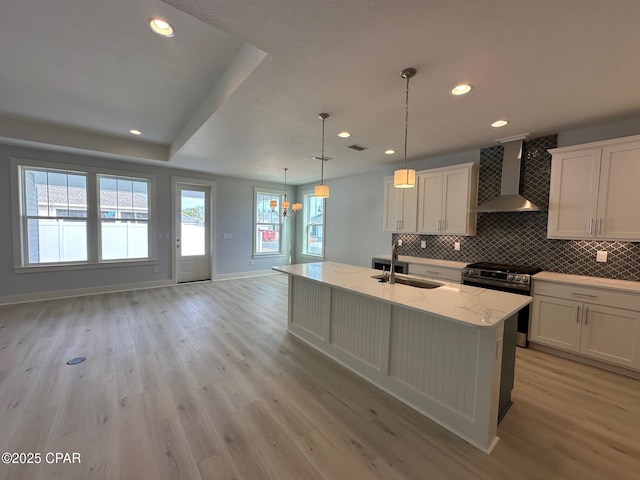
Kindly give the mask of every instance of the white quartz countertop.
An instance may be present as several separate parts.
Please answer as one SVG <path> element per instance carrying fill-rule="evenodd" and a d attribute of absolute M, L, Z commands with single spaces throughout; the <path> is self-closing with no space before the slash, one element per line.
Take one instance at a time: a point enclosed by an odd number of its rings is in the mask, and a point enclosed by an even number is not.
<path fill-rule="evenodd" d="M 445 267 L 455 269 L 461 270 L 469 263 L 462 262 L 438 259 L 408 256 L 404 256 L 400 255 L 397 260 L 408 263 L 420 264 Z M 382 255 L 377 255 L 372 258 L 375 258 L 388 260 L 392 259 L 390 254 L 384 254 Z"/>
<path fill-rule="evenodd" d="M 640 282 L 597 277 L 559 273 L 543 271 L 533 276 L 533 281 L 550 281 L 580 286 L 588 286 L 636 293 L 640 293 Z"/>
<path fill-rule="evenodd" d="M 371 277 L 382 273 L 378 270 L 332 262 L 318 262 L 314 263 L 276 266 L 273 270 L 323 283 L 333 287 L 349 291 L 408 308 L 466 324 L 481 327 L 494 327 L 531 302 L 532 297 L 440 281 L 443 286 L 433 289 L 425 289 L 399 284 L 381 283 Z"/>

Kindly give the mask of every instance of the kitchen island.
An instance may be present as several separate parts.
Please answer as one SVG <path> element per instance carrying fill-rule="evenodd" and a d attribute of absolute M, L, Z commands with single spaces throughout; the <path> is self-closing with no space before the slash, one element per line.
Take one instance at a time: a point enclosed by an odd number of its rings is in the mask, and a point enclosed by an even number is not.
<path fill-rule="evenodd" d="M 332 262 L 319 262 L 304 264 L 279 266 L 272 269 L 289 275 L 288 331 L 489 455 L 498 442 L 497 431 L 505 322 L 514 323 L 517 312 L 531 301 L 531 297 L 440 281 L 438 288 L 425 289 L 399 284 L 380 283 L 373 277 L 381 271 Z"/>

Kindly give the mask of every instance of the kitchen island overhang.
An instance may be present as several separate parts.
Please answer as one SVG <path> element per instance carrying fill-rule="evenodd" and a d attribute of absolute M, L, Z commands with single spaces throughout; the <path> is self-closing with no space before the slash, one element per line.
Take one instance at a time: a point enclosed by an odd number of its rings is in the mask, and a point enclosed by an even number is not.
<path fill-rule="evenodd" d="M 497 429 L 503 342 L 505 321 L 514 321 L 514 315 L 531 301 L 531 297 L 445 282 L 437 289 L 424 289 L 398 284 L 381 283 L 371 277 L 381 272 L 376 270 L 332 262 L 319 262 L 306 264 L 277 266 L 274 270 L 289 275 L 288 331 L 380 388 L 423 414 L 489 455 L 498 442 Z"/>

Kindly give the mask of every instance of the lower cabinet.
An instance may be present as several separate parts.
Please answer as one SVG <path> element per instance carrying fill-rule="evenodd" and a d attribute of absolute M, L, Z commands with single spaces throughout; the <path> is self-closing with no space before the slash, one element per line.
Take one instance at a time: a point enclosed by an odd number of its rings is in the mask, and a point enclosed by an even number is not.
<path fill-rule="evenodd" d="M 534 297 L 532 305 L 530 328 L 530 341 L 535 342 L 626 367 L 640 370 L 640 311 L 618 308 L 612 305 L 616 304 L 616 294 L 605 293 L 597 294 L 595 289 L 590 293 L 584 293 L 585 288 L 573 293 L 570 288 L 557 288 L 559 295 L 590 297 L 588 302 L 564 297 L 557 297 L 536 294 L 534 286 Z M 598 301 L 606 304 L 594 303 Z"/>

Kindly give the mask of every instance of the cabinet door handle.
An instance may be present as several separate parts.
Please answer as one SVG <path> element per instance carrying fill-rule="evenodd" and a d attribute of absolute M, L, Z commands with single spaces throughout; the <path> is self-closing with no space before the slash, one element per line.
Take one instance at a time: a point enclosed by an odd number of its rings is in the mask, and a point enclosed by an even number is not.
<path fill-rule="evenodd" d="M 594 219 L 592 217 L 589 222 L 589 235 L 593 235 L 593 223 Z"/>
<path fill-rule="evenodd" d="M 577 308 L 576 323 L 580 323 L 581 316 L 580 312 L 581 308 L 579 305 Z"/>
<path fill-rule="evenodd" d="M 588 326 L 588 323 L 589 311 L 588 307 L 585 307 L 584 310 L 584 314 L 585 320 L 584 322 L 585 326 Z"/>
<path fill-rule="evenodd" d="M 604 222 L 604 219 L 602 218 L 601 217 L 598 221 L 598 234 L 601 234 L 602 232 L 602 226 Z"/>
<path fill-rule="evenodd" d="M 597 295 L 587 294 L 576 292 L 572 292 L 572 296 L 573 295 L 584 297 L 593 298 L 597 298 Z"/>

